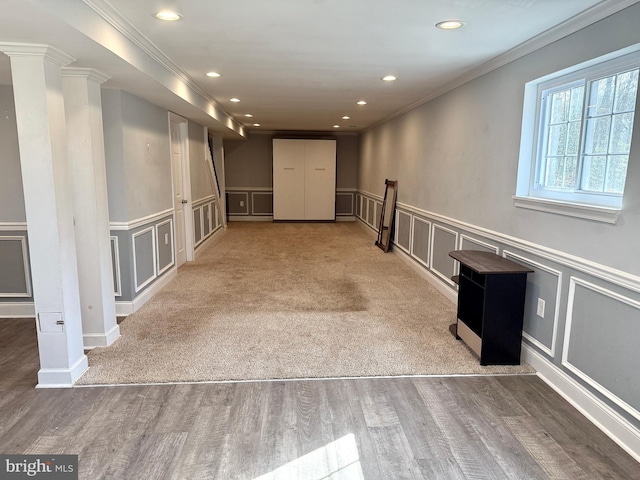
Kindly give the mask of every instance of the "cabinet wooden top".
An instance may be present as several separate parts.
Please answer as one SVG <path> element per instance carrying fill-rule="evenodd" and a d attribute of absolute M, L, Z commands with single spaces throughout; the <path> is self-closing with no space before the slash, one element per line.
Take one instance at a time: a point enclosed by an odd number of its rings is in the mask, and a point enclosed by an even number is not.
<path fill-rule="evenodd" d="M 471 250 L 457 250 L 449 252 L 449 256 L 457 260 L 462 264 L 470 268 L 480 274 L 496 274 L 519 273 L 529 273 L 535 271 L 529 268 L 490 252 Z"/>

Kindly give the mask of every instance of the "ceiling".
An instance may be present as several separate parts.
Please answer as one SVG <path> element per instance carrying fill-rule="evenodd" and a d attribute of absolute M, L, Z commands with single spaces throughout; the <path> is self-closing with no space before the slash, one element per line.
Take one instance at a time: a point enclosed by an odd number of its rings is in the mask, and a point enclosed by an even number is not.
<path fill-rule="evenodd" d="M 461 82 L 517 50 L 527 53 L 522 44 L 546 31 L 549 41 L 571 32 L 558 25 L 577 16 L 584 27 L 595 14 L 612 13 L 637 1 L 609 0 L 350 0 L 0 0 L 0 41 L 48 43 L 77 58 L 74 66 L 93 67 L 111 76 L 104 88 L 121 88 L 205 124 L 224 135 L 237 136 L 251 130 L 342 131 L 357 132 L 389 118 Z M 179 22 L 161 22 L 152 14 L 167 7 L 183 15 Z M 453 18 L 466 22 L 464 28 L 448 31 L 435 28 L 437 22 Z M 11 82 L 8 58 L 0 54 L 0 84 Z M 391 74 L 399 78 L 393 82 L 382 82 L 381 77 Z M 223 75 L 218 78 L 205 77 L 205 73 L 213 70 Z M 367 106 L 356 105 L 357 100 L 367 100 Z M 240 103 L 229 102 L 232 97 L 240 98 Z"/>

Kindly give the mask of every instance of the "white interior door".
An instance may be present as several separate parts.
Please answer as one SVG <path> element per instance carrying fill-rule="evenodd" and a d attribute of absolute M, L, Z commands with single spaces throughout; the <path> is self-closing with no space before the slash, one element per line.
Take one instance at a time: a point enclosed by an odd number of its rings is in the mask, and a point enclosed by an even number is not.
<path fill-rule="evenodd" d="M 336 140 L 305 140 L 305 213 L 304 218 L 308 220 L 335 220 L 336 171 Z"/>
<path fill-rule="evenodd" d="M 305 140 L 273 139 L 273 220 L 301 220 L 305 218 L 305 206 L 304 202 L 305 194 Z"/>
<path fill-rule="evenodd" d="M 187 205 L 184 196 L 183 161 L 181 123 L 171 120 L 170 125 L 172 173 L 174 198 L 175 222 L 175 241 L 176 265 L 179 266 L 186 262 L 186 238 L 185 215 L 185 208 Z"/>

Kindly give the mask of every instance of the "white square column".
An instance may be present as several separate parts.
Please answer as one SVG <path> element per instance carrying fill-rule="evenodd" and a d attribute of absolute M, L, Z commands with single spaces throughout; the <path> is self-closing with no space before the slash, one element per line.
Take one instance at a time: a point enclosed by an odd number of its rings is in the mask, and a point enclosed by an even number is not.
<path fill-rule="evenodd" d="M 76 257 L 71 173 L 69 168 L 61 74 L 61 67 L 72 62 L 73 58 L 49 46 L 11 43 L 0 43 L 0 50 L 10 57 L 26 213 L 40 362 L 41 367 L 38 373 L 38 387 L 67 387 L 72 385 L 89 366 L 83 351 L 81 314 Z"/>
<path fill-rule="evenodd" d="M 116 318 L 114 284 L 110 238 L 104 141 L 100 84 L 110 78 L 93 69 L 67 67 L 62 69 L 62 81 L 67 133 L 67 146 L 72 179 L 75 221 L 75 235 L 84 347 L 89 348 L 109 345 L 120 336 Z"/>

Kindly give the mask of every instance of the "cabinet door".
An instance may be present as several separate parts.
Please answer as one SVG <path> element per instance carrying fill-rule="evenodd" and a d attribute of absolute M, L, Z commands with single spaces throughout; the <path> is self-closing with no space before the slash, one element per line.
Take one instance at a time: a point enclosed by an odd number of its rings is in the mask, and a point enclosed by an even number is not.
<path fill-rule="evenodd" d="M 273 139 L 273 220 L 303 220 L 305 216 L 305 140 Z"/>
<path fill-rule="evenodd" d="M 305 140 L 305 199 L 304 203 L 305 219 L 310 220 L 335 220 L 336 171 L 336 140 Z"/>

